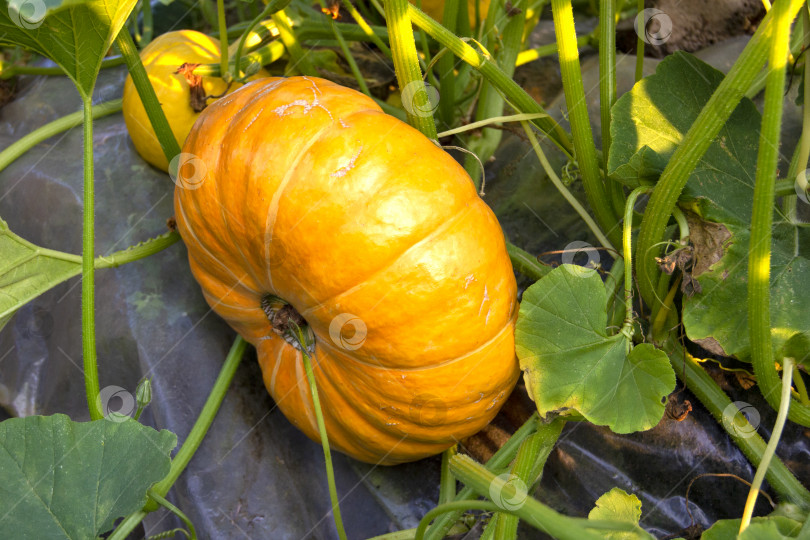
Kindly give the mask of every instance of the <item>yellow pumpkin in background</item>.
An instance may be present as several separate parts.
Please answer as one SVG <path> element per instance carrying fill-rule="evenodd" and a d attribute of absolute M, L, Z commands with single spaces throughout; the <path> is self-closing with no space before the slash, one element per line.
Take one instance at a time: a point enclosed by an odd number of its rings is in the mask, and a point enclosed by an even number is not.
<path fill-rule="evenodd" d="M 208 64 L 220 62 L 220 41 L 197 31 L 182 30 L 162 34 L 149 43 L 140 53 L 140 57 L 178 144 L 181 147 L 199 114 L 191 105 L 190 87 L 184 75 L 176 72 L 183 63 Z M 124 87 L 123 98 L 123 116 L 130 136 L 139 155 L 148 162 L 158 168 L 168 171 L 168 162 L 163 152 L 132 80 L 128 74 Z M 204 96 L 218 96 L 226 92 L 233 91 L 243 85 L 234 83 L 230 86 L 220 77 L 202 77 L 202 90 Z M 265 70 L 261 70 L 252 79 L 270 75 Z"/>
<path fill-rule="evenodd" d="M 175 189 L 176 225 L 187 247 L 191 269 L 212 309 L 256 347 L 265 385 L 284 414 L 311 439 L 320 440 L 301 350 L 284 337 L 284 324 L 307 324 L 313 334 L 312 364 L 331 447 L 363 461 L 388 465 L 412 461 L 440 452 L 483 428 L 504 404 L 519 376 L 514 347 L 514 326 L 518 310 L 516 283 L 502 231 L 493 212 L 480 198 L 469 176 L 451 156 L 414 128 L 384 113 L 370 97 L 323 79 L 311 77 L 271 78 L 252 83 L 206 107 L 187 139 Z"/>

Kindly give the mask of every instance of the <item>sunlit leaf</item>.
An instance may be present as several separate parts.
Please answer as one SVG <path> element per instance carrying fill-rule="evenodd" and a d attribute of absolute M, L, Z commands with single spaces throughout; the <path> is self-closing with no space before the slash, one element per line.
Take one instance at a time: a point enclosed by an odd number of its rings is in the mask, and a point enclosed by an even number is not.
<path fill-rule="evenodd" d="M 0 10 L 0 45 L 13 46 L 18 45 L 41 54 L 57 63 L 74 82 L 81 93 L 87 97 L 91 94 L 102 61 L 138 0 L 3 0 Z"/>
<path fill-rule="evenodd" d="M 595 503 L 595 507 L 590 511 L 588 518 L 593 520 L 622 521 L 638 525 L 642 514 L 642 504 L 636 495 L 627 493 L 619 488 L 614 488 L 600 497 Z M 641 540 L 654 539 L 650 534 L 638 532 L 604 531 L 605 540 Z"/>

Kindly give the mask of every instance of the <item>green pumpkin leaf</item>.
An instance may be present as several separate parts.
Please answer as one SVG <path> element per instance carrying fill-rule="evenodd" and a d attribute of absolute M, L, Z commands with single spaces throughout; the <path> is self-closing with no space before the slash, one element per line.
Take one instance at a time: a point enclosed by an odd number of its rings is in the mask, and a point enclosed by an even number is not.
<path fill-rule="evenodd" d="M 611 146 L 609 151 L 608 168 L 611 177 L 632 187 L 656 182 L 677 147 L 724 76 L 721 72 L 689 54 L 677 52 L 665 58 L 657 67 L 656 73 L 641 80 L 630 91 L 619 98 L 611 110 Z M 690 176 L 681 198 L 682 201 L 711 201 L 713 213 L 703 215 L 725 221 L 729 219 L 742 223 L 749 223 L 761 115 L 752 102 L 744 97 Z"/>
<path fill-rule="evenodd" d="M 11 232 L 6 222 L 0 219 L 0 328 L 7 322 L 18 308 L 54 286 L 81 273 L 81 258 L 77 256 L 49 250 L 34 245 Z"/>
<path fill-rule="evenodd" d="M 590 423 L 609 426 L 616 433 L 628 433 L 653 428 L 664 414 L 664 399 L 675 387 L 675 376 L 665 353 L 648 344 L 637 345 L 628 355 L 628 339 L 622 334 L 608 336 L 607 331 L 607 293 L 598 273 L 565 263 L 524 291 L 516 331 L 516 350 L 529 391 L 541 416 L 553 411 L 569 408 L 577 409 Z"/>
<path fill-rule="evenodd" d="M 712 352 L 746 361 L 750 361 L 750 343 L 747 311 L 739 302 L 747 297 L 748 259 L 750 232 L 747 225 L 724 224 L 730 234 L 718 261 L 710 266 L 706 272 L 695 276 L 702 291 L 683 298 L 683 321 L 688 337 Z M 775 224 L 773 230 L 771 259 L 771 321 L 773 344 L 777 349 L 796 333 L 810 328 L 810 311 L 806 307 L 810 301 L 810 290 L 807 286 L 810 281 L 810 226 L 781 221 Z M 729 305 L 741 308 L 729 309 Z"/>
<path fill-rule="evenodd" d="M 751 355 L 746 308 L 728 309 L 747 297 L 747 273 L 754 178 L 761 116 L 749 99 L 743 99 L 691 174 L 678 203 L 688 211 L 693 268 L 684 280 L 683 321 L 688 337 L 713 353 L 747 361 Z M 608 165 L 610 176 L 631 186 L 655 182 L 699 113 L 723 78 L 723 74 L 689 54 L 675 53 L 662 61 L 654 74 L 637 83 L 631 91 L 620 98 L 612 110 L 611 132 L 613 136 Z M 777 213 L 774 220 L 771 277 L 771 315 L 774 346 L 779 347 L 796 332 L 810 328 L 810 290 L 806 285 L 810 280 L 810 227 L 792 223 Z"/>
<path fill-rule="evenodd" d="M 614 488 L 597 499 L 595 506 L 588 515 L 588 519 L 595 520 L 617 521 L 626 522 L 638 525 L 642 514 L 641 508 L 642 504 L 636 495 L 627 493 L 619 488 Z M 603 533 L 606 540 L 622 540 L 653 539 L 652 535 L 633 532 L 610 531 Z"/>
<path fill-rule="evenodd" d="M 128 418 L 122 421 L 104 419 L 91 422 L 74 422 L 63 414 L 10 419 L 0 423 L 0 508 L 0 538 L 90 539 L 112 529 L 116 519 L 138 510 L 146 503 L 148 488 L 167 475 L 171 464 L 170 453 L 177 443 L 176 435 L 165 430 L 159 432 Z"/>
<path fill-rule="evenodd" d="M 59 65 L 73 81 L 83 96 L 91 96 L 101 62 L 138 0 L 9 0 L 0 7 L 0 46 L 21 46 L 49 58 Z"/>
<path fill-rule="evenodd" d="M 742 534 L 738 536 L 741 519 L 733 519 L 719 520 L 701 535 L 701 540 L 739 540 L 775 540 L 796 538 L 803 524 L 783 516 L 772 516 L 770 517 L 754 517 L 750 524 Z"/>

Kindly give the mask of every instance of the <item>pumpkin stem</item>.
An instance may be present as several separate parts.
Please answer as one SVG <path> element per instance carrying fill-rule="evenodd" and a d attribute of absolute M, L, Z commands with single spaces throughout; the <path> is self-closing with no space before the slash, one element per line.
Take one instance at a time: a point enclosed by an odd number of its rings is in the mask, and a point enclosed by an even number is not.
<path fill-rule="evenodd" d="M 272 294 L 267 294 L 261 298 L 261 307 L 268 319 L 274 332 L 283 338 L 297 349 L 302 350 L 300 341 L 298 335 L 298 327 L 302 330 L 305 338 L 307 351 L 311 354 L 314 352 L 314 336 L 307 322 L 301 314 L 290 304 L 284 300 Z"/>
<path fill-rule="evenodd" d="M 179 67 L 175 73 L 183 75 L 188 83 L 190 91 L 190 105 L 194 111 L 198 113 L 205 109 L 206 105 L 206 97 L 203 85 L 202 76 L 194 74 L 194 69 L 201 65 L 196 63 L 184 63 Z"/>

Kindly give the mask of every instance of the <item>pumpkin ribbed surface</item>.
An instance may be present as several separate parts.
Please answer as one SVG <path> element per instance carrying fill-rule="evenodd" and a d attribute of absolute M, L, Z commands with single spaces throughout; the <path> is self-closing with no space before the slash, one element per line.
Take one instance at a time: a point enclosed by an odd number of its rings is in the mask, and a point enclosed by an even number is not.
<path fill-rule="evenodd" d="M 503 234 L 491 209 L 479 198 L 467 173 L 447 154 L 410 126 L 382 112 L 371 98 L 317 77 L 266 78 L 249 84 L 207 107 L 192 130 L 183 149 L 186 160 L 177 179 L 175 206 L 177 226 L 187 246 L 191 268 L 213 310 L 256 347 L 266 387 L 284 414 L 311 438 L 320 440 L 300 351 L 274 333 L 261 302 L 269 293 L 286 301 L 305 318 L 315 335 L 313 365 L 331 446 L 367 463 L 396 464 L 435 454 L 479 430 L 492 419 L 513 388 L 519 371 L 514 352 L 514 323 L 517 312 L 516 285 Z"/>

